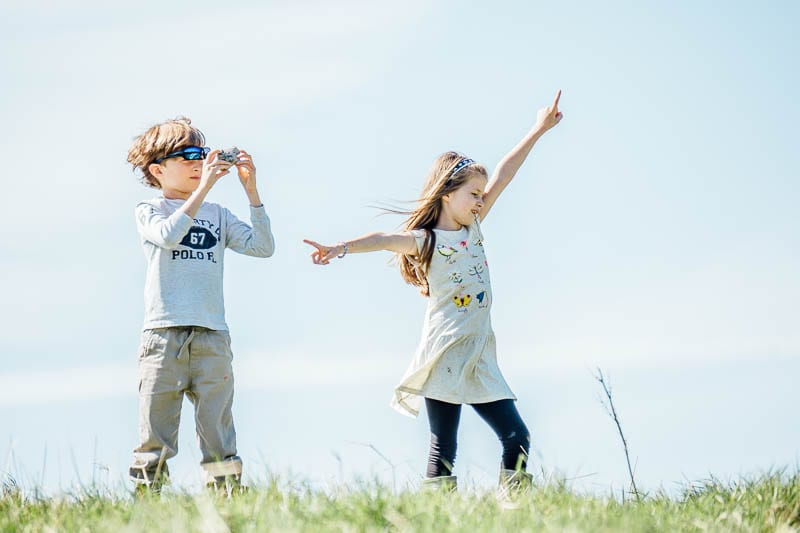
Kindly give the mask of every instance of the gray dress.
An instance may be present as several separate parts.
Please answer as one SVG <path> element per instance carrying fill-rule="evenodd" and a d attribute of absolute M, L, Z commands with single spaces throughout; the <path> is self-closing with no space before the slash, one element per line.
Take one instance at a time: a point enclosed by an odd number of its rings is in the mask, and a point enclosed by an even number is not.
<path fill-rule="evenodd" d="M 495 336 L 491 326 L 490 311 L 492 296 L 488 265 L 485 255 L 479 223 L 475 222 L 469 226 L 454 231 L 436 230 L 436 245 L 428 272 L 430 295 L 420 343 L 409 367 L 395 391 L 391 406 L 401 412 L 414 417 L 418 414 L 422 399 L 426 397 L 456 404 L 485 403 L 503 399 L 516 399 L 497 365 Z M 413 230 L 420 251 L 425 235 L 424 230 Z"/>

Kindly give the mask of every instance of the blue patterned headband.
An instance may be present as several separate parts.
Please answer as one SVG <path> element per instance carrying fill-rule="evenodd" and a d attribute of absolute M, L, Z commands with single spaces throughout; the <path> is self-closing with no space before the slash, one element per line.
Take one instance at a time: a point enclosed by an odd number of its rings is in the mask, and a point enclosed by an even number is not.
<path fill-rule="evenodd" d="M 468 158 L 464 158 L 459 161 L 452 170 L 449 175 L 451 177 L 457 173 L 463 168 L 476 162 L 473 160 Z"/>

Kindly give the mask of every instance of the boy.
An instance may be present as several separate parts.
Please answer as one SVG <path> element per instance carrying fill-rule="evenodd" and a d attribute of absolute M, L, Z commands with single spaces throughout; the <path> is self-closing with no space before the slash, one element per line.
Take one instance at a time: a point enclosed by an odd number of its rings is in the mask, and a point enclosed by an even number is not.
<path fill-rule="evenodd" d="M 202 454 L 202 466 L 209 486 L 230 490 L 241 482 L 242 462 L 237 455 L 235 433 L 231 410 L 233 395 L 232 355 L 223 302 L 223 261 L 225 248 L 256 257 L 270 257 L 275 249 L 269 220 L 256 188 L 256 170 L 251 156 L 242 149 L 232 163 L 220 158 L 220 151 L 206 149 L 204 135 L 184 117 L 154 125 L 136 139 L 128 152 L 128 162 L 141 172 L 143 184 L 162 190 L 162 196 L 138 204 L 135 211 L 137 226 L 147 263 L 145 290 L 145 319 L 138 357 L 139 373 L 139 443 L 129 472 L 138 492 L 149 489 L 158 492 L 168 475 L 166 460 L 176 455 L 180 412 L 184 393 L 194 405 L 196 430 Z M 205 201 L 206 195 L 218 180 L 230 172 L 231 166 L 235 166 L 249 201 L 252 227 L 241 221 L 225 208 Z"/>

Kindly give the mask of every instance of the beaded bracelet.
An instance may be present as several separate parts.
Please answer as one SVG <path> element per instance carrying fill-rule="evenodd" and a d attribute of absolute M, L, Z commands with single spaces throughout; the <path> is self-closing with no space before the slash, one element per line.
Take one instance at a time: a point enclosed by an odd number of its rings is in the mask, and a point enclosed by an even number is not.
<path fill-rule="evenodd" d="M 341 258 L 345 257 L 348 252 L 348 246 L 346 242 L 337 243 L 343 247 L 343 252 L 339 255 L 336 257 L 341 259 Z"/>

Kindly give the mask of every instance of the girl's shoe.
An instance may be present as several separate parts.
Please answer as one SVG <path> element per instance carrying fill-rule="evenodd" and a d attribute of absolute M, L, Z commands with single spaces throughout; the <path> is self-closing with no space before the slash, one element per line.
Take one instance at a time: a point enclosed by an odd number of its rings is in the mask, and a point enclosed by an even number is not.
<path fill-rule="evenodd" d="M 519 496 L 531 493 L 533 476 L 522 470 L 514 470 L 502 469 L 499 475 L 499 479 L 497 497 L 498 501 L 505 506 L 513 506 L 517 505 L 515 501 Z"/>
<path fill-rule="evenodd" d="M 443 490 L 449 492 L 455 492 L 457 489 L 457 476 L 451 476 L 441 476 L 426 478 L 422 481 L 421 486 L 422 490 L 439 491 Z"/>

